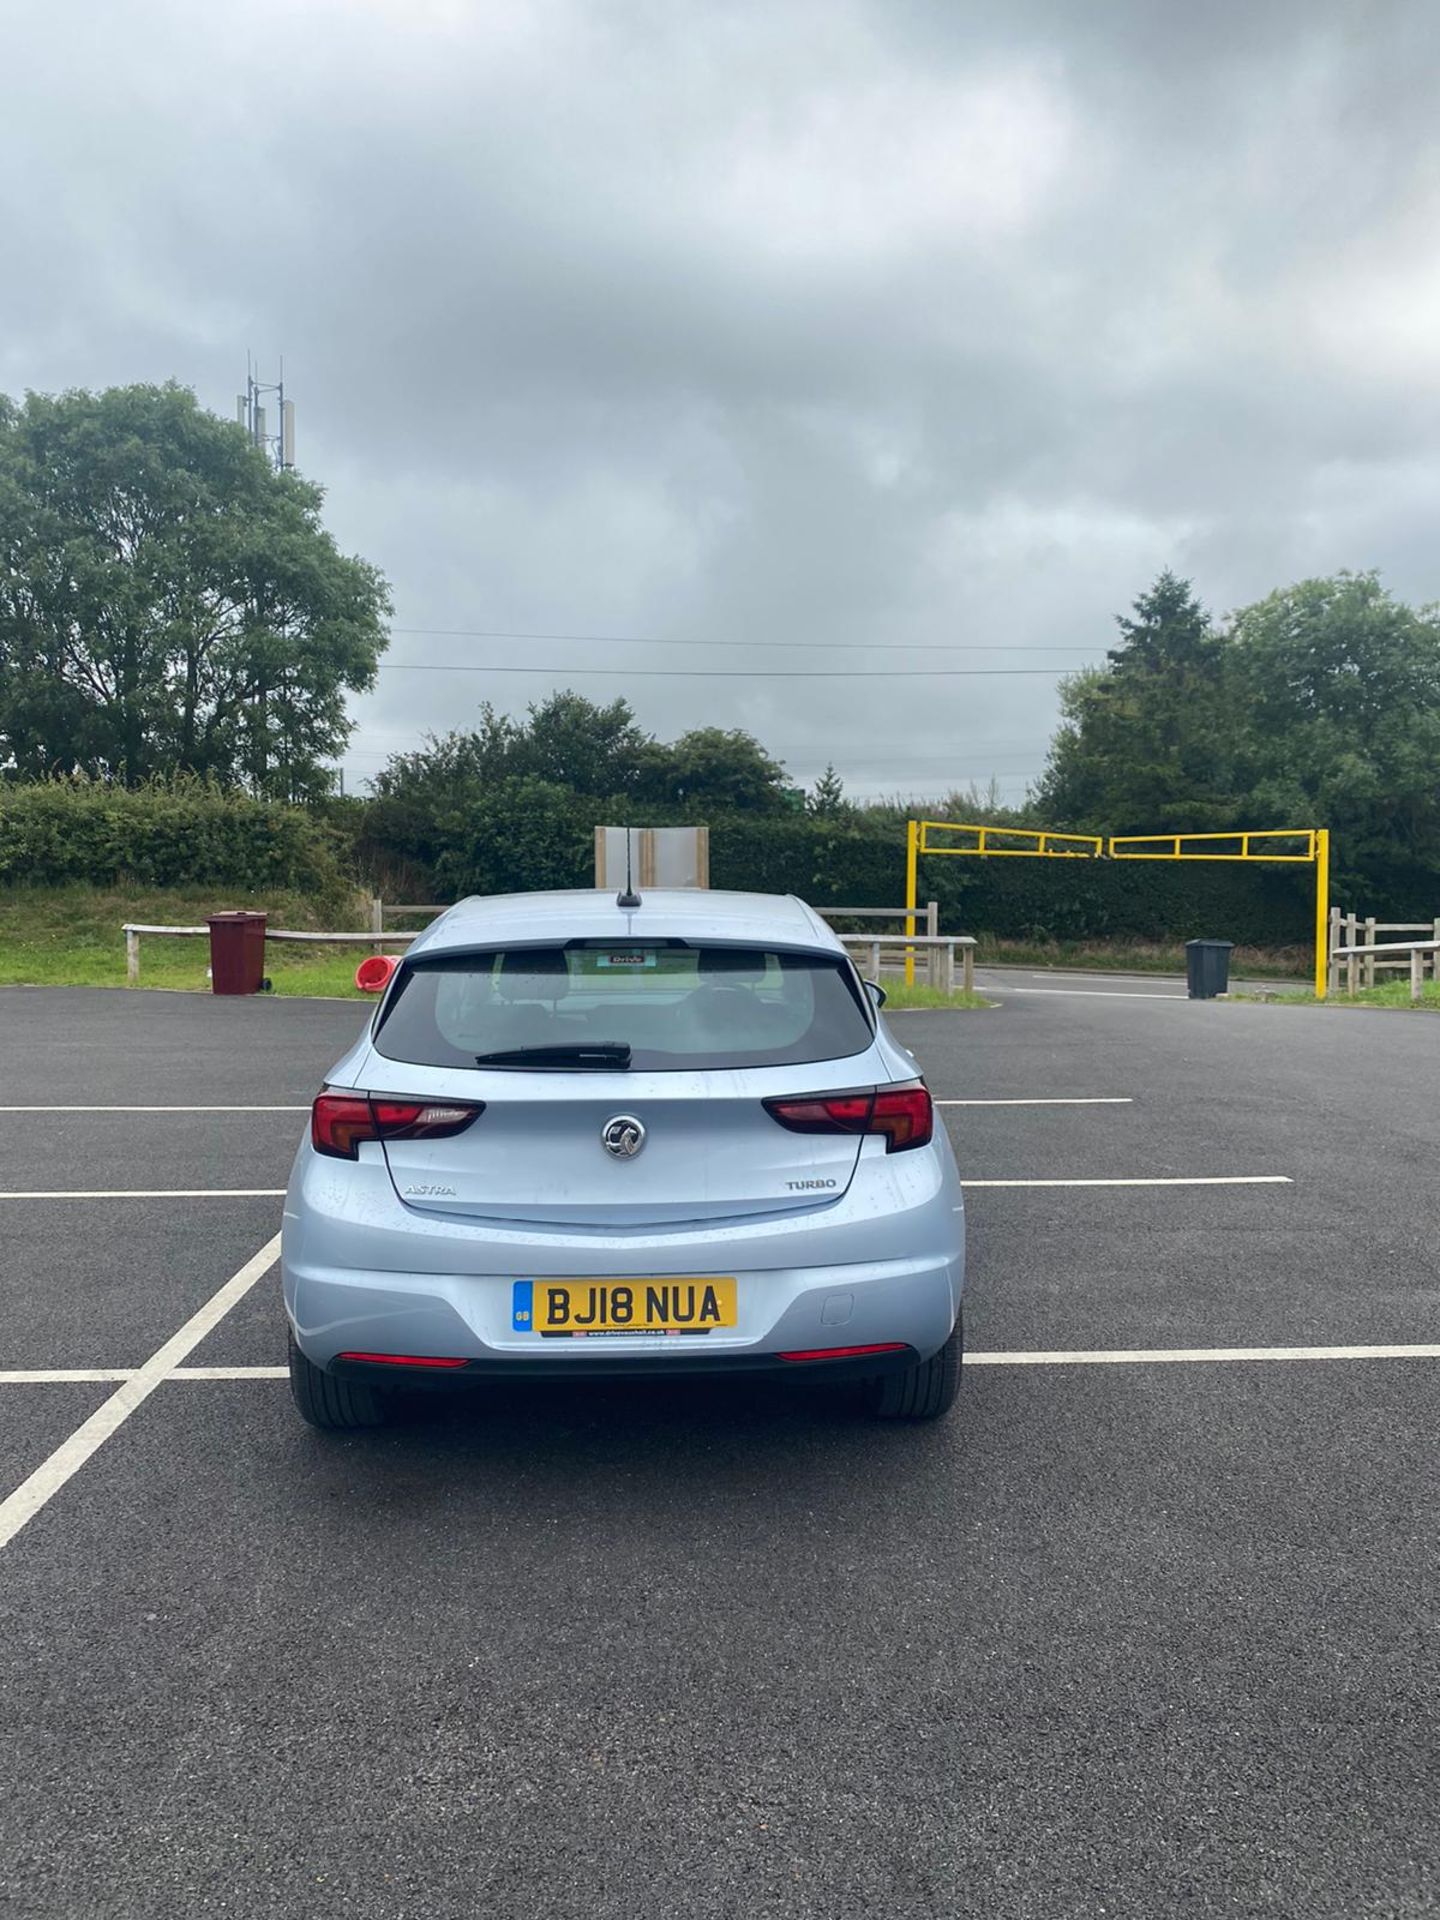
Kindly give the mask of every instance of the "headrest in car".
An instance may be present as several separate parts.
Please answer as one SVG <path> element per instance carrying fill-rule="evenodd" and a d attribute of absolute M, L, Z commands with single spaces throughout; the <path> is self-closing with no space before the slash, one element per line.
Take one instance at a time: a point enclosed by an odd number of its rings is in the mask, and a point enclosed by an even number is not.
<path fill-rule="evenodd" d="M 506 952 L 497 984 L 498 996 L 509 1001 L 555 1001 L 569 993 L 570 980 L 566 956 L 561 949 Z"/>
<path fill-rule="evenodd" d="M 766 977 L 766 955 L 762 952 L 733 948 L 712 947 L 701 949 L 698 959 L 698 975 L 717 981 L 723 978 L 725 984 L 760 984 Z"/>

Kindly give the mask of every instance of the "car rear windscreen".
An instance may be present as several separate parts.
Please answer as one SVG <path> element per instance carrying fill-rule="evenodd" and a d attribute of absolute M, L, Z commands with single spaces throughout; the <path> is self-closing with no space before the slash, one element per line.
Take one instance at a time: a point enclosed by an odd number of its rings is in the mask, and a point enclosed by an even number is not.
<path fill-rule="evenodd" d="M 852 969 L 842 960 L 821 954 L 674 944 L 627 947 L 578 945 L 415 957 L 400 973 L 373 1042 L 381 1054 L 406 1063 L 474 1067 L 478 1056 L 533 1049 L 628 1047 L 631 1069 L 676 1070 L 796 1064 L 854 1056 L 870 1046 L 873 1028 Z"/>

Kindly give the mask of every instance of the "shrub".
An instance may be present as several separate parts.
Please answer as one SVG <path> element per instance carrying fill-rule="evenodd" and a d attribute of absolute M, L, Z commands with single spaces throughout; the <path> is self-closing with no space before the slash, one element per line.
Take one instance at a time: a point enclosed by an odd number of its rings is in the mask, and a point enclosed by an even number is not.
<path fill-rule="evenodd" d="M 1307 942 L 1313 926 L 1313 869 L 1049 859 L 971 859 L 938 857 L 921 861 L 919 897 L 938 900 L 942 929 L 1026 940 L 1228 938 L 1245 945 L 1283 947 Z M 547 781 L 502 780 L 482 795 L 431 814 L 423 825 L 406 819 L 396 845 L 387 845 L 383 829 L 396 815 L 370 813 L 358 840 L 368 867 L 384 872 L 400 861 L 439 897 L 592 884 L 594 825 L 637 820 L 634 803 L 585 800 Z M 904 825 L 864 818 L 731 813 L 711 819 L 710 870 L 714 887 L 797 894 L 817 907 L 899 907 L 904 900 Z"/>
<path fill-rule="evenodd" d="M 80 881 L 102 886 L 126 883 L 149 887 L 218 885 L 238 889 L 334 892 L 346 885 L 334 838 L 302 808 L 264 802 L 193 779 L 126 789 L 83 779 L 58 779 L 34 783 L 0 784 L 0 882 L 48 885 Z"/>
<path fill-rule="evenodd" d="M 433 871 L 440 898 L 455 898 L 467 893 L 499 893 L 592 885 L 594 803 L 542 779 L 524 777 L 500 782 L 471 803 L 442 816 L 434 823 L 436 854 Z"/>
<path fill-rule="evenodd" d="M 943 928 L 1031 941 L 1090 939 L 1156 940 L 1213 937 L 1266 948 L 1303 944 L 1313 936 L 1314 869 L 1309 866 L 1273 867 L 1226 864 L 1033 859 L 922 859 L 919 891 L 923 898 L 937 898 Z"/>
<path fill-rule="evenodd" d="M 637 820 L 636 803 L 588 799 L 546 779 L 510 777 L 439 803 L 423 819 L 391 802 L 331 801 L 310 810 L 263 802 L 192 779 L 128 790 L 82 780 L 0 784 L 0 883 L 289 890 L 341 901 L 357 864 L 389 895 L 397 873 L 409 898 L 440 898 L 592 884 L 594 825 Z M 919 899 L 939 901 L 942 929 L 1029 941 L 1160 940 L 1207 936 L 1268 948 L 1305 944 L 1312 934 L 1314 873 L 1308 866 L 1292 867 L 931 857 L 921 861 Z M 904 889 L 904 825 L 862 816 L 729 814 L 711 817 L 711 877 L 716 887 L 796 894 L 817 906 L 901 906 Z"/>
<path fill-rule="evenodd" d="M 889 829 L 834 818 L 798 815 L 771 820 L 734 816 L 713 821 L 710 838 L 711 883 L 718 887 L 798 895 L 816 907 L 899 905 L 904 896 L 904 836 Z"/>

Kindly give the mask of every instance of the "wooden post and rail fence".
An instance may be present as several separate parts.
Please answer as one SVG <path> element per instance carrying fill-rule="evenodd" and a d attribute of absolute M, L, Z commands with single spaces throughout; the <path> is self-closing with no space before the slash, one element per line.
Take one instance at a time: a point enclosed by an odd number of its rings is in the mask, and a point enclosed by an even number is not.
<path fill-rule="evenodd" d="M 448 904 L 402 904 L 384 901 L 379 895 L 370 897 L 370 918 L 375 944 L 373 951 L 378 954 L 383 950 L 379 942 L 385 938 L 385 916 L 387 912 L 393 915 L 427 914 L 433 917 L 448 911 Z"/>
<path fill-rule="evenodd" d="M 386 946 L 407 945 L 419 936 L 415 932 L 378 934 L 374 931 L 356 932 L 327 932 L 293 931 L 267 928 L 264 940 L 319 945 L 371 946 L 374 953 L 383 951 L 383 945 L 371 943 L 379 941 Z M 125 923 L 122 929 L 126 939 L 126 982 L 128 986 L 138 985 L 140 971 L 140 942 L 142 937 L 208 937 L 211 931 L 208 925 L 191 926 Z"/>
<path fill-rule="evenodd" d="M 1329 993 L 1350 996 L 1383 983 L 1382 976 L 1409 975 L 1412 1000 L 1421 1000 L 1425 978 L 1440 981 L 1440 915 L 1426 922 L 1388 922 L 1330 906 L 1325 924 L 1324 983 Z M 882 932 L 837 935 L 859 965 L 863 958 L 871 978 L 901 967 L 912 980 L 917 959 L 924 962 L 930 986 L 955 992 L 957 951 L 961 960 L 961 983 L 965 991 L 974 991 L 975 941 L 971 936 L 940 936 L 938 903 L 932 900 L 909 907 L 888 908 L 837 906 L 818 910 L 827 921 L 889 921 L 893 927 Z M 398 903 L 370 896 L 368 931 L 349 932 L 267 931 L 266 940 L 307 944 L 366 946 L 375 954 L 410 944 L 417 932 L 387 930 L 386 919 L 404 915 L 436 916 L 448 910 L 448 903 Z M 127 985 L 139 983 L 141 937 L 206 937 L 208 926 L 172 926 L 125 923 Z"/>
<path fill-rule="evenodd" d="M 956 950 L 961 956 L 963 991 L 973 992 L 975 939 L 970 936 L 940 936 L 938 902 L 931 900 L 923 905 L 925 932 L 915 933 L 912 923 L 922 916 L 918 903 L 913 913 L 907 909 L 836 907 L 817 909 L 820 916 L 830 922 L 859 919 L 897 921 L 903 930 L 878 934 L 836 934 L 859 966 L 862 954 L 866 963 L 861 971 L 878 982 L 883 968 L 904 969 L 911 979 L 917 957 L 925 959 L 929 986 L 954 994 L 956 990 Z"/>
<path fill-rule="evenodd" d="M 1392 923 L 1331 907 L 1329 916 L 1328 983 L 1330 993 L 1344 992 L 1348 997 L 1382 983 L 1379 974 L 1409 973 L 1412 1002 L 1422 999 L 1427 957 L 1432 981 L 1440 979 L 1440 916 L 1428 922 Z M 1410 934 L 1412 939 L 1386 940 L 1383 935 Z"/>
<path fill-rule="evenodd" d="M 386 947 L 405 946 L 419 936 L 415 931 L 385 931 L 385 914 L 427 914 L 433 917 L 449 910 L 446 904 L 415 905 L 384 902 L 379 896 L 371 896 L 369 909 L 370 929 L 363 932 L 311 932 L 266 928 L 266 940 L 306 944 L 368 946 L 375 955 L 383 953 Z M 123 926 L 126 942 L 126 966 L 127 986 L 138 984 L 140 969 L 140 942 L 142 937 L 208 937 L 209 925 L 188 926 L 127 923 Z"/>
<path fill-rule="evenodd" d="M 929 901 L 924 908 L 925 933 L 913 934 L 901 931 L 837 935 L 859 965 L 862 954 L 877 981 L 884 966 L 899 968 L 908 961 L 912 969 L 917 953 L 925 959 L 930 984 L 953 994 L 956 989 L 956 955 L 959 950 L 964 991 L 974 991 L 974 938 L 939 935 L 937 902 Z M 370 897 L 369 930 L 352 932 L 319 932 L 266 929 L 266 940 L 317 945 L 362 946 L 379 955 L 388 947 L 405 947 L 419 936 L 416 931 L 386 931 L 386 915 L 440 914 L 448 910 L 446 904 L 417 904 L 386 902 L 379 896 Z M 124 923 L 127 986 L 139 985 L 141 937 L 207 937 L 209 926 Z M 907 919 L 906 909 L 843 907 L 822 910 L 827 920 L 886 920 L 904 925 Z"/>
<path fill-rule="evenodd" d="M 1352 996 L 1361 988 L 1374 988 L 1382 974 L 1411 974 L 1412 998 L 1420 999 L 1426 957 L 1430 962 L 1429 978 L 1440 981 L 1440 915 L 1427 922 L 1387 922 L 1330 906 L 1326 931 L 1326 983 L 1329 993 Z M 974 937 L 940 935 L 938 902 L 931 900 L 910 909 L 841 906 L 817 910 L 826 921 L 877 920 L 918 927 L 923 916 L 924 932 L 896 932 L 875 936 L 847 934 L 838 935 L 857 962 L 862 952 L 872 977 L 909 961 L 912 974 L 916 959 L 926 960 L 929 985 L 955 991 L 956 951 L 961 955 L 963 990 L 974 991 Z M 447 910 L 444 905 L 386 903 L 377 895 L 371 900 L 371 922 L 375 953 L 383 950 L 378 942 L 397 938 L 385 933 L 386 914 L 438 914 Z M 271 938 L 353 939 L 357 936 L 300 936 L 272 933 Z M 1413 935 L 1413 940 L 1388 941 L 1389 935 Z"/>

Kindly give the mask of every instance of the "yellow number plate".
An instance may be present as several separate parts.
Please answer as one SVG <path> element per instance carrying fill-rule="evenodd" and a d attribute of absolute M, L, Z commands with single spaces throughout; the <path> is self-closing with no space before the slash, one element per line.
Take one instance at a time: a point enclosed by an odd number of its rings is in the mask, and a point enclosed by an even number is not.
<path fill-rule="evenodd" d="M 733 1278 L 660 1277 L 630 1280 L 534 1280 L 513 1283 L 512 1323 L 516 1331 L 570 1335 L 603 1332 L 693 1332 L 734 1327 L 737 1323 L 737 1281 Z"/>

